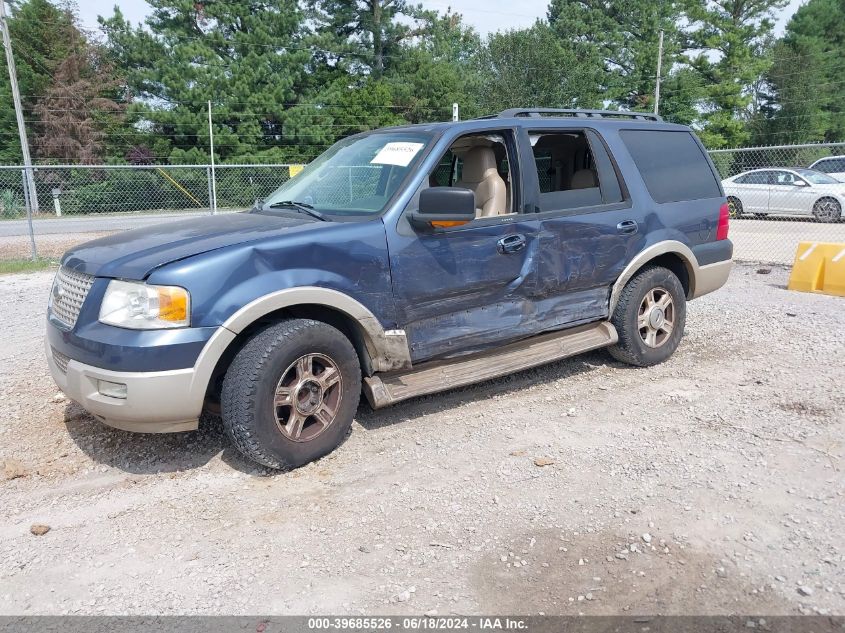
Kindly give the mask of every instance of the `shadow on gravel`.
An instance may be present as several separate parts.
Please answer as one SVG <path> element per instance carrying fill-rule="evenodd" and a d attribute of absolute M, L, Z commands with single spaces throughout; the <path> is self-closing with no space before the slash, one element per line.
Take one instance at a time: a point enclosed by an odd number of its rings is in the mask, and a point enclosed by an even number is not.
<path fill-rule="evenodd" d="M 66 405 L 64 419 L 69 435 L 78 447 L 94 461 L 133 474 L 149 474 L 172 473 L 201 468 L 219 455 L 224 463 L 235 470 L 253 475 L 270 474 L 274 472 L 249 462 L 229 443 L 218 420 L 214 418 L 202 418 L 198 431 L 163 434 L 141 434 L 117 430 L 102 424 L 76 403 L 71 402 Z"/>
<path fill-rule="evenodd" d="M 436 414 L 467 403 L 485 400 L 495 396 L 504 396 L 542 384 L 598 370 L 606 367 L 619 368 L 629 368 L 629 366 L 614 361 L 605 350 L 598 350 L 530 369 L 519 371 L 510 375 L 463 387 L 444 392 L 413 398 L 384 409 L 373 410 L 363 397 L 355 420 L 368 431 L 404 422 L 423 415 Z"/>
<path fill-rule="evenodd" d="M 241 455 L 229 442 L 217 418 L 202 418 L 198 431 L 166 434 L 138 434 L 114 429 L 101 423 L 74 402 L 66 405 L 64 419 L 69 435 L 79 448 L 94 461 L 133 474 L 175 473 L 204 467 L 217 456 L 232 469 L 255 476 L 271 476 L 283 474 L 254 464 Z M 379 411 L 372 410 L 363 398 L 355 419 L 367 430 L 373 430 L 405 422 L 419 416 L 443 412 L 466 403 L 488 399 L 494 396 L 506 397 L 510 394 L 538 385 L 609 367 L 628 367 L 614 361 L 604 351 L 596 351 L 481 383 L 409 400 Z"/>

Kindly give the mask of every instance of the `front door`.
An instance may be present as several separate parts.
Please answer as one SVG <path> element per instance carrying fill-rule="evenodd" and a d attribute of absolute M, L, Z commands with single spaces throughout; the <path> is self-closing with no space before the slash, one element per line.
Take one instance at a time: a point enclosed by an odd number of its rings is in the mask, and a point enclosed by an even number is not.
<path fill-rule="evenodd" d="M 522 187 L 512 130 L 491 130 L 458 138 L 423 186 L 461 186 L 475 189 L 478 218 L 462 226 L 427 229 L 414 228 L 407 220 L 407 214 L 415 208 L 417 196 L 409 205 L 394 231 L 387 231 L 393 289 L 398 323 L 405 329 L 413 362 L 475 351 L 532 333 L 535 326 L 531 304 L 528 300 L 535 277 L 535 257 L 537 250 L 536 226 L 516 212 Z"/>

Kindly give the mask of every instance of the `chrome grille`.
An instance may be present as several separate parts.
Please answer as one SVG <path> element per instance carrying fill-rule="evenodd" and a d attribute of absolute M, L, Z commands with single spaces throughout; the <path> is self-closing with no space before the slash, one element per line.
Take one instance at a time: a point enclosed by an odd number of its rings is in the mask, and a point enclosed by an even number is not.
<path fill-rule="evenodd" d="M 63 374 L 67 374 L 67 368 L 70 358 L 55 349 L 51 347 L 52 356 L 55 363 L 57 367 Z"/>
<path fill-rule="evenodd" d="M 56 276 L 52 291 L 50 306 L 53 315 L 61 322 L 72 328 L 75 324 L 86 297 L 94 281 L 93 276 L 71 270 L 65 267 L 61 267 Z"/>

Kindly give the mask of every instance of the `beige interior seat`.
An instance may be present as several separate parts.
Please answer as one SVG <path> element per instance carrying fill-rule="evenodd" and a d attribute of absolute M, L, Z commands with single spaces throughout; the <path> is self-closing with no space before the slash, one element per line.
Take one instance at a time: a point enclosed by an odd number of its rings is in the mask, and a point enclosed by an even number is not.
<path fill-rule="evenodd" d="M 497 171 L 495 154 L 492 148 L 486 147 L 473 147 L 463 157 L 462 178 L 455 186 L 471 189 L 475 193 L 476 217 L 489 217 L 507 213 L 507 193 L 506 184 Z"/>
<path fill-rule="evenodd" d="M 593 188 L 598 186 L 596 172 L 591 169 L 580 169 L 582 170 L 575 171 L 572 177 L 570 189 L 580 189 Z"/>

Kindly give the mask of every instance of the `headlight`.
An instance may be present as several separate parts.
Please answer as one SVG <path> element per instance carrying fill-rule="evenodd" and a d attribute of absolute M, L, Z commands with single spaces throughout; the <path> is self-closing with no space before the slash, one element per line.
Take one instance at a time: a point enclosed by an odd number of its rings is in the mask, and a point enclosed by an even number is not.
<path fill-rule="evenodd" d="M 106 324 L 133 329 L 156 329 L 184 327 L 190 325 L 190 295 L 184 288 L 172 286 L 156 286 L 143 283 L 111 280 L 107 288 L 100 307 L 99 321 Z"/>

